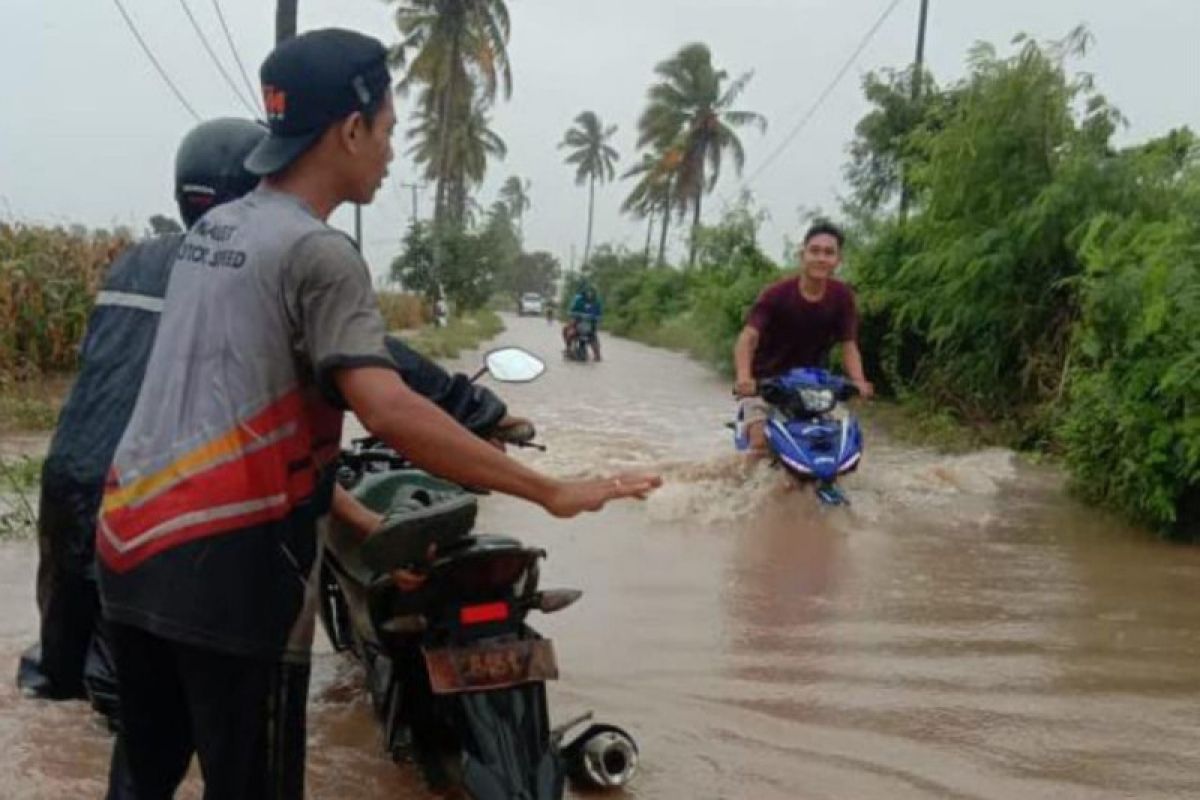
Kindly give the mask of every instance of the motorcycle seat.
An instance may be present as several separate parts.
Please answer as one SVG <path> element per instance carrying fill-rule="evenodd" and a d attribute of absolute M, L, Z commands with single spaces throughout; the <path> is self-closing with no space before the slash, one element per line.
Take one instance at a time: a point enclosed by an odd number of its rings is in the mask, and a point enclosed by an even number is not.
<path fill-rule="evenodd" d="M 467 535 L 474 525 L 478 507 L 476 498 L 459 490 L 440 492 L 422 487 L 415 487 L 406 493 L 397 496 L 385 514 L 382 524 L 365 539 L 359 549 L 363 564 L 377 572 L 385 572 L 424 561 L 431 545 L 442 547 Z"/>
<path fill-rule="evenodd" d="M 416 470 L 398 470 L 368 476 L 354 491 L 356 498 L 384 517 L 381 525 L 361 541 L 340 524 L 332 525 L 330 544 L 342 564 L 362 578 L 370 578 L 424 560 L 431 544 L 441 548 L 469 534 L 474 524 L 478 507 L 476 498 L 454 484 L 440 480 Z"/>

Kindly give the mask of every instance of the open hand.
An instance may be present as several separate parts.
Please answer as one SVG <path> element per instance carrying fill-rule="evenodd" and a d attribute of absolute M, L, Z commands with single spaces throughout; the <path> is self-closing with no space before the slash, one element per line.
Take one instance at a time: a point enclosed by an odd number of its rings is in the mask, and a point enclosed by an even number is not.
<path fill-rule="evenodd" d="M 662 485 L 661 476 L 648 473 L 624 473 L 613 477 L 562 482 L 543 506 L 554 516 L 568 518 L 585 511 L 598 511 L 609 501 L 617 499 L 645 499 L 651 491 Z"/>

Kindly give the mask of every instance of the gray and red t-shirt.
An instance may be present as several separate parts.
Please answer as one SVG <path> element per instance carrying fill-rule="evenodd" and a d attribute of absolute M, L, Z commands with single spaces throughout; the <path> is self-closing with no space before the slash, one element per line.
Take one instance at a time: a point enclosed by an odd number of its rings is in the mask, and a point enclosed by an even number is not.
<path fill-rule="evenodd" d="M 246 197 L 211 210 L 184 238 L 172 269 L 158 333 L 134 411 L 116 452 L 105 490 L 97 533 L 101 595 L 106 617 L 177 641 L 248 656 L 306 658 L 311 642 L 319 565 L 316 530 L 330 506 L 344 407 L 332 378 L 336 368 L 360 365 L 394 366 L 384 343 L 384 328 L 366 266 L 348 238 L 326 225 L 295 196 L 260 188 Z"/>
<path fill-rule="evenodd" d="M 802 295 L 798 278 L 793 276 L 770 285 L 761 294 L 751 309 L 746 324 L 759 332 L 760 336 L 753 363 L 753 375 L 757 379 L 777 376 L 797 367 L 823 367 L 833 344 L 857 340 L 858 318 L 853 291 L 843 282 L 831 278 L 821 299 L 812 302 Z"/>

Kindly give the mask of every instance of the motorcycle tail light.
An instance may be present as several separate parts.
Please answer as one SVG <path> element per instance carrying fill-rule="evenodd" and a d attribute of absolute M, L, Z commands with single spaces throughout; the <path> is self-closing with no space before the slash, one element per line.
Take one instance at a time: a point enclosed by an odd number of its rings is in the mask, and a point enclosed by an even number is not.
<path fill-rule="evenodd" d="M 504 602 L 494 602 L 481 604 L 465 606 L 460 609 L 459 617 L 461 625 L 473 625 L 504 621 L 508 619 L 510 611 L 508 603 Z"/>

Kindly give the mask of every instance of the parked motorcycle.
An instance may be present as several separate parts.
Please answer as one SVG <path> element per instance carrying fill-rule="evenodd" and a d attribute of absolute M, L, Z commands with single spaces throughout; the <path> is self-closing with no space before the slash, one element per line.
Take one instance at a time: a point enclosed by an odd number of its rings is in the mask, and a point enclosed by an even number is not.
<path fill-rule="evenodd" d="M 580 599 L 578 589 L 540 589 L 540 564 L 547 552 L 506 536 L 472 532 L 478 503 L 474 494 L 415 468 L 400 454 L 368 436 L 341 453 L 338 482 L 368 507 L 384 515 L 384 524 L 364 541 L 335 523 L 323 550 L 321 620 L 335 649 L 348 652 L 362 662 L 374 711 L 382 727 L 384 746 L 396 761 L 415 759 L 433 790 L 481 800 L 557 800 L 562 797 L 567 777 L 593 788 L 613 788 L 628 784 L 638 769 L 639 751 L 631 735 L 613 725 L 589 725 L 568 742 L 566 735 L 591 720 L 590 713 L 551 728 L 544 682 L 559 677 L 554 646 L 525 621 L 531 612 L 557 613 Z M 533 355 L 514 347 L 489 352 L 482 371 L 503 382 L 533 381 L 546 366 Z M 426 570 L 426 579 L 419 589 L 402 592 L 390 575 L 399 568 Z M 528 427 L 510 440 L 511 445 L 540 448 Z M 431 546 L 437 548 L 431 564 L 427 558 Z"/>
<path fill-rule="evenodd" d="M 759 383 L 759 396 L 772 408 L 764 429 L 769 451 L 774 461 L 783 467 L 801 483 L 814 485 L 817 497 L 825 506 L 849 505 L 849 500 L 837 483 L 839 477 L 857 469 L 863 452 L 862 433 L 857 419 L 849 413 L 840 417 L 834 415 L 837 404 L 858 395 L 858 390 L 850 381 L 821 369 L 799 367 L 777 378 L 765 379 Z M 736 449 L 744 451 L 750 446 L 741 409 L 732 425 Z"/>

